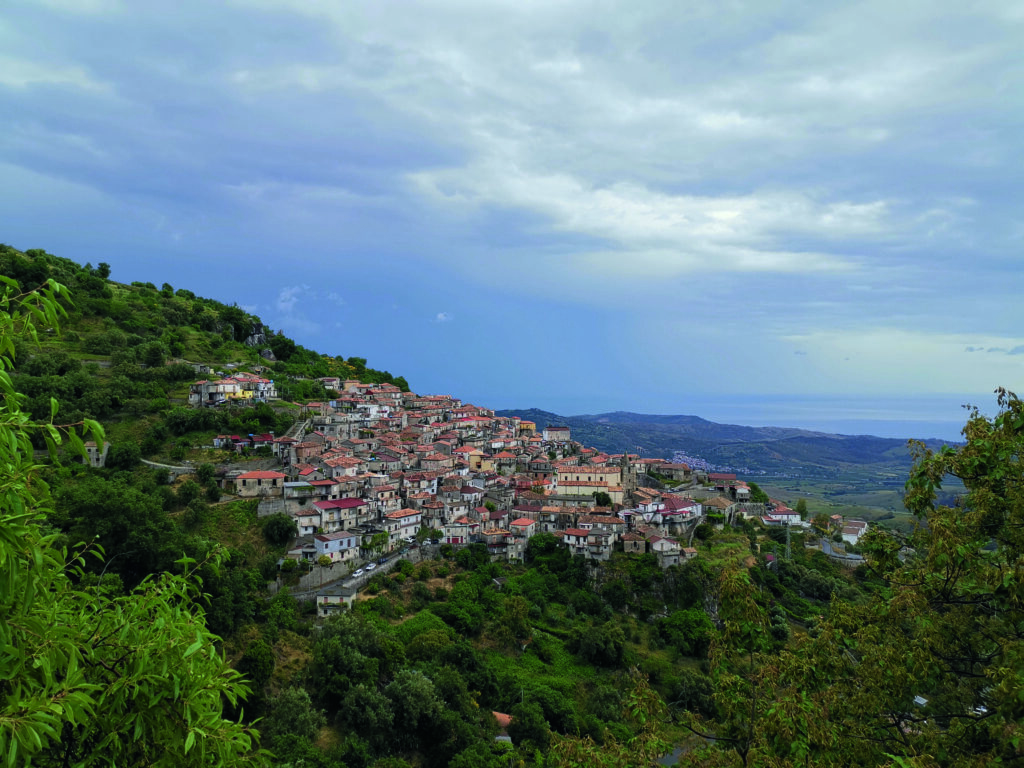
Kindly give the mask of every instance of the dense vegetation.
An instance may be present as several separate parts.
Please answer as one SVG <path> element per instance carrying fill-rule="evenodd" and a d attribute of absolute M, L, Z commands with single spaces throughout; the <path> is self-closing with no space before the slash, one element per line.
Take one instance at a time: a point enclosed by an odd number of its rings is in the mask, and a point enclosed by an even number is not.
<path fill-rule="evenodd" d="M 7 281 L 0 312 L 0 580 L 4 622 L 0 622 L 0 755 L 11 765 L 233 765 L 243 762 L 357 768 L 419 766 L 641 766 L 678 744 L 685 765 L 987 765 L 1018 760 L 1024 661 L 1021 572 L 1024 568 L 1024 403 L 1003 392 L 997 418 L 970 417 L 964 447 L 931 453 L 921 446 L 907 484 L 907 506 L 923 524 L 905 539 L 877 531 L 861 547 L 867 559 L 854 573 L 842 570 L 815 548 L 812 534 L 791 536 L 788 559 L 784 534 L 750 522 L 735 530 L 701 526 L 697 560 L 662 570 L 652 556 L 618 554 L 602 565 L 571 557 L 550 534 L 533 537 L 524 564 L 492 564 L 484 546 L 442 551 L 374 578 L 354 610 L 320 623 L 286 588 L 270 590 L 287 537 L 274 518 L 257 520 L 252 502 L 219 501 L 210 477 L 217 453 L 185 445 L 231 422 L 198 423 L 188 410 L 172 408 L 174 381 L 137 379 L 161 386 L 168 404 L 134 417 L 115 399 L 108 426 L 125 437 L 111 448 L 112 467 L 42 466 L 30 446 L 79 448 L 91 403 L 74 395 L 68 412 L 29 390 L 36 379 L 75 377 L 74 362 L 102 355 L 78 346 L 87 335 L 129 331 L 85 310 L 89 301 L 177 300 L 180 290 L 110 286 L 103 268 L 76 268 L 45 254 L 22 255 L 6 250 L 4 267 L 28 283 L 57 275 L 84 291 L 108 287 L 112 295 L 76 294 L 70 345 L 57 347 L 60 294 L 24 297 Z M 253 351 L 233 339 L 249 320 L 227 311 L 232 330 L 165 325 L 131 344 L 139 373 L 154 370 L 137 349 L 177 335 L 187 355 L 212 334 L 243 363 Z M 180 450 L 197 463 L 195 474 L 172 485 L 166 473 L 139 464 L 144 449 L 160 456 Z M 281 427 L 289 414 L 266 407 L 216 416 Z M 942 482 L 959 477 L 967 492 L 952 506 L 939 505 Z M 492 709 L 512 715 L 511 745 L 496 741 Z M 272 757 L 255 750 L 254 718 Z"/>

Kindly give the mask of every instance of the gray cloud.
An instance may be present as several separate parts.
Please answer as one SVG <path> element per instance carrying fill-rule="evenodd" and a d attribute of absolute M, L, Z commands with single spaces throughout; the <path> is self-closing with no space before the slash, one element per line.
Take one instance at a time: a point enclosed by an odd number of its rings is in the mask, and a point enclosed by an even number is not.
<path fill-rule="evenodd" d="M 817 328 L 842 341 L 882 320 L 895 329 L 957 340 L 949 349 L 1017 351 L 1024 273 L 1019 267 L 1020 224 L 1014 206 L 1024 192 L 1016 160 L 1023 155 L 1020 50 L 1024 45 L 1024 18 L 999 1 L 942 11 L 924 2 L 744 5 L 656 2 L 640 4 L 443 2 L 391 12 L 387 5 L 258 0 L 234 4 L 49 0 L 45 5 L 13 4 L 0 28 L 0 96 L 8 119 L 0 136 L 0 209 L 8 213 L 8 241 L 90 261 L 111 260 L 117 276 L 183 283 L 181 272 L 201 277 L 209 294 L 277 309 L 285 329 L 302 329 L 307 345 L 326 349 L 337 337 L 302 315 L 301 284 L 317 285 L 302 296 L 345 302 L 346 323 L 374 315 L 373 336 L 396 355 L 419 355 L 414 329 L 458 315 L 507 317 L 520 333 L 616 328 L 623 337 L 608 347 L 610 367 L 639 353 L 641 332 L 687 317 L 728 346 L 791 352 L 779 338 Z M 854 357 L 867 368 L 874 350 L 865 346 Z M 801 369 L 826 356 L 814 347 Z M 567 392 L 588 383 L 565 376 Z M 921 334 L 891 337 L 924 345 Z M 484 309 L 459 303 L 477 295 Z M 804 387 L 805 376 L 778 386 Z"/>

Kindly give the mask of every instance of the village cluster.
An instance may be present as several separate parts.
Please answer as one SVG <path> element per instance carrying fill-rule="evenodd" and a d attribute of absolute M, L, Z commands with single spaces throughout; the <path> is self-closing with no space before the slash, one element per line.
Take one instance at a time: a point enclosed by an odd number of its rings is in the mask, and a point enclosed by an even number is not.
<path fill-rule="evenodd" d="M 619 541 L 624 552 L 653 553 L 664 568 L 697 556 L 696 549 L 689 546 L 691 530 L 710 513 L 730 521 L 738 516 L 757 516 L 767 525 L 807 525 L 783 503 L 751 504 L 749 486 L 733 474 L 697 472 L 688 465 L 629 454 L 606 454 L 573 441 L 568 426 L 549 426 L 539 431 L 535 423 L 516 417 L 504 417 L 448 395 L 420 396 L 391 385 L 320 379 L 331 398 L 303 405 L 299 423 L 286 435 L 218 435 L 214 447 L 238 451 L 266 447 L 275 460 L 273 468 L 228 473 L 222 483 L 241 497 L 258 498 L 260 515 L 284 513 L 296 520 L 301 544 L 288 554 L 290 558 L 359 565 L 389 551 L 411 545 L 422 529 L 436 543 L 458 546 L 484 542 L 492 559 L 522 559 L 528 540 L 537 533 L 553 533 L 573 554 L 606 561 Z M 275 397 L 272 382 L 249 373 L 193 384 L 190 402 L 199 408 L 230 399 L 264 400 Z M 851 531 L 849 540 L 856 541 L 860 531 Z"/>

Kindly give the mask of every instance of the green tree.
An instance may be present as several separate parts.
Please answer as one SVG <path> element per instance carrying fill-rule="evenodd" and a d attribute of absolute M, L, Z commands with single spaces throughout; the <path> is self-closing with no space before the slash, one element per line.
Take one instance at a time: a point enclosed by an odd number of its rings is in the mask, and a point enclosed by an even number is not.
<path fill-rule="evenodd" d="M 800 515 L 801 519 L 806 519 L 808 512 L 807 500 L 803 498 L 799 498 L 796 504 L 795 511 Z"/>
<path fill-rule="evenodd" d="M 213 480 L 215 473 L 215 468 L 212 464 L 203 462 L 196 468 L 196 477 L 199 483 L 205 485 Z"/>
<path fill-rule="evenodd" d="M 75 482 L 65 483 L 56 491 L 55 508 L 50 516 L 50 523 L 64 531 L 72 544 L 98 544 L 105 555 L 105 562 L 90 557 L 82 565 L 91 570 L 119 574 L 130 588 L 136 586 L 148 576 L 172 569 L 174 561 L 180 557 L 183 549 L 181 537 L 162 507 L 158 496 L 121 481 L 108 481 L 96 476 L 85 476 Z"/>
<path fill-rule="evenodd" d="M 236 667 L 237 671 L 245 675 L 252 681 L 254 687 L 258 692 L 268 682 L 274 670 L 276 664 L 273 650 L 265 640 L 258 638 L 249 645 Z"/>
<path fill-rule="evenodd" d="M 111 445 L 105 462 L 105 466 L 112 469 L 119 469 L 130 470 L 138 466 L 141 460 L 141 450 L 137 442 L 122 442 Z"/>
<path fill-rule="evenodd" d="M 263 535 L 267 542 L 274 546 L 286 546 L 298 533 L 298 527 L 293 517 L 283 513 L 275 513 L 265 518 L 263 522 Z"/>
<path fill-rule="evenodd" d="M 176 493 L 176 497 L 179 505 L 186 506 L 196 499 L 198 499 L 202 492 L 202 488 L 194 481 L 189 479 L 183 482 L 179 487 Z"/>
<path fill-rule="evenodd" d="M 315 741 L 320 730 L 327 722 L 323 712 L 315 708 L 307 691 L 302 687 L 288 686 L 269 702 L 268 712 L 264 724 L 264 735 L 270 745 L 291 735 L 307 741 Z"/>
<path fill-rule="evenodd" d="M 370 550 L 374 555 L 378 555 L 385 550 L 389 542 L 389 537 L 387 533 L 379 533 L 368 537 L 364 537 L 364 541 L 363 546 Z"/>
<path fill-rule="evenodd" d="M 751 481 L 748 484 L 750 491 L 750 498 L 753 503 L 767 503 L 769 500 L 769 495 L 761 489 L 757 483 Z"/>
<path fill-rule="evenodd" d="M 715 533 L 714 527 L 707 523 L 700 523 L 694 530 L 694 537 L 701 541 L 706 542 L 710 547 L 710 542 L 713 538 Z"/>
<path fill-rule="evenodd" d="M 48 422 L 32 422 L 22 411 L 10 377 L 16 343 L 24 339 L 35 340 L 35 321 L 54 328 L 60 319 L 63 288 L 51 281 L 35 293 L 22 294 L 16 281 L 0 275 L 0 392 L 0 584 L 0 648 L 0 753 L 8 766 L 116 765 L 189 766 L 263 764 L 251 731 L 222 717 L 223 700 L 236 706 L 247 691 L 238 674 L 227 666 L 202 618 L 192 561 L 180 561 L 181 575 L 165 573 L 126 595 L 103 581 L 87 578 L 81 566 L 97 553 L 80 547 L 69 554 L 54 535 L 40 527 L 52 510 L 43 467 L 34 461 L 31 436 L 42 434 L 54 458 L 61 448 L 85 455 L 79 428 L 85 427 L 102 443 L 103 431 L 95 421 L 62 427 L 55 423 L 57 404 L 54 400 Z"/>
<path fill-rule="evenodd" d="M 512 720 L 508 728 L 509 735 L 517 746 L 521 745 L 527 742 L 542 750 L 547 750 L 551 739 L 550 727 L 544 716 L 543 710 L 540 705 L 531 701 L 517 704 L 511 709 Z"/>
<path fill-rule="evenodd" d="M 770 625 L 754 589 L 737 575 L 730 576 L 719 594 L 724 630 L 711 646 L 718 716 L 699 732 L 714 737 L 726 750 L 686 758 L 694 765 L 733 765 L 736 756 L 749 765 L 994 765 L 1018 761 L 1024 733 L 1024 634 L 1024 432 L 1024 405 L 1015 395 L 999 389 L 997 416 L 988 418 L 973 410 L 964 429 L 965 444 L 933 452 L 916 444 L 913 467 L 906 484 L 905 504 L 920 523 L 908 537 L 873 529 L 862 542 L 867 574 L 876 586 L 868 601 L 833 600 L 827 613 L 806 636 L 794 636 L 783 655 L 773 652 Z M 958 477 L 967 491 L 948 506 L 938 502 L 943 483 Z"/>

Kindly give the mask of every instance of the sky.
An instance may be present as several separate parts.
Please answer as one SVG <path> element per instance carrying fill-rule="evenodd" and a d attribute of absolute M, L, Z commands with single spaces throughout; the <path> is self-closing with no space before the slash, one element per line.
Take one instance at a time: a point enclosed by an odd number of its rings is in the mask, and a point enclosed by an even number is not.
<path fill-rule="evenodd" d="M 451 393 L 494 409 L 538 407 L 568 415 L 616 410 L 692 414 L 735 423 L 797 426 L 898 436 L 956 438 L 968 402 L 992 411 L 996 386 L 1024 392 L 1024 210 L 1024 5 L 1019 2 L 612 2 L 461 0 L 415 3 L 326 0 L 146 0 L 6 0 L 0 19 L 0 242 L 112 267 L 113 280 L 163 282 L 244 307 L 309 348 L 335 355 L 366 357 L 370 365 L 403 376 L 420 393 Z"/>

